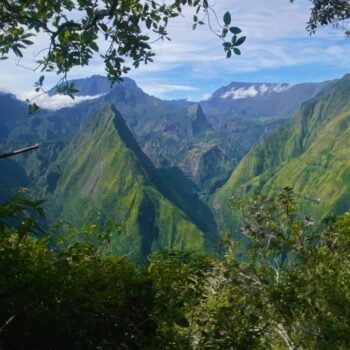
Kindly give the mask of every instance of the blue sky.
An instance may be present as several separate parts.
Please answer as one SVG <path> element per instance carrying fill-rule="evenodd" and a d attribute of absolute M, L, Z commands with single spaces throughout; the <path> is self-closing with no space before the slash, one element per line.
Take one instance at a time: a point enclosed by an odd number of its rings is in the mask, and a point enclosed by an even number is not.
<path fill-rule="evenodd" d="M 157 55 L 154 63 L 140 68 L 129 75 L 147 92 L 158 97 L 170 99 L 177 98 L 187 98 L 193 100 L 201 100 L 220 87 L 228 84 L 233 81 L 262 82 L 282 82 L 291 83 L 326 80 L 340 77 L 350 71 L 350 41 L 345 39 L 342 32 L 329 28 L 323 29 L 311 36 L 306 32 L 305 27 L 310 11 L 310 2 L 306 0 L 297 0 L 293 5 L 287 0 L 217 0 L 211 3 L 220 17 L 227 9 L 231 12 L 234 25 L 240 26 L 247 40 L 242 49 L 242 56 L 226 59 L 220 42 L 206 26 L 195 31 L 191 30 L 192 11 L 186 11 L 183 17 L 175 20 L 169 27 L 169 33 L 172 38 L 172 42 L 158 42 L 154 47 Z M 33 95 L 33 83 L 38 75 L 15 65 L 13 59 L 8 62 L 0 62 L 0 89 L 13 92 L 22 98 Z M 103 62 L 96 58 L 89 67 L 73 69 L 70 78 L 86 77 L 94 74 L 104 74 Z M 45 45 L 45 38 L 40 38 L 38 45 L 27 54 L 21 64 L 28 66 L 33 65 L 33 53 Z M 56 77 L 50 75 L 47 79 L 48 85 L 55 82 Z"/>

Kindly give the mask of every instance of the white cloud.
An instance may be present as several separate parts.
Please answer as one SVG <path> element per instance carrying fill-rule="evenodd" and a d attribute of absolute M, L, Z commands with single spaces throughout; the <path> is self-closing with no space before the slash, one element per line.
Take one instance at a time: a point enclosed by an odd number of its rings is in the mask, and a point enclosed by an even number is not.
<path fill-rule="evenodd" d="M 159 84 L 155 82 L 155 83 L 149 85 L 145 84 L 140 84 L 140 87 L 147 93 L 152 95 L 161 96 L 168 93 L 180 91 L 189 92 L 194 91 L 198 91 L 199 89 L 195 87 L 186 85 L 166 84 Z"/>
<path fill-rule="evenodd" d="M 259 87 L 259 92 L 262 94 L 266 93 L 269 89 L 268 85 L 264 84 Z"/>
<path fill-rule="evenodd" d="M 290 89 L 293 85 L 294 84 L 279 84 L 271 89 L 273 90 L 271 91 L 278 93 L 286 91 Z"/>
<path fill-rule="evenodd" d="M 290 73 L 287 82 L 302 82 L 303 74 L 295 77 L 296 68 L 307 65 L 320 66 L 319 72 L 315 70 L 313 80 L 322 80 L 325 75 L 329 74 L 327 67 L 332 67 L 336 70 L 346 71 L 350 65 L 350 45 L 343 37 L 342 32 L 327 28 L 310 37 L 305 28 L 310 12 L 310 2 L 306 0 L 300 0 L 291 5 L 288 0 L 271 0 L 263 2 L 259 0 L 221 0 L 214 4 L 220 18 L 225 10 L 230 10 L 232 14 L 233 24 L 242 28 L 242 34 L 247 35 L 247 41 L 242 47 L 242 56 L 226 60 L 220 41 L 205 26 L 196 31 L 191 31 L 192 16 L 186 11 L 185 18 L 181 18 L 172 23 L 169 28 L 172 38 L 171 42 L 158 43 L 155 47 L 157 55 L 153 64 L 132 72 L 138 83 L 142 82 L 151 76 L 160 82 L 175 83 L 196 82 L 201 90 L 201 97 L 208 88 L 205 82 L 221 81 L 214 89 L 235 80 L 235 75 L 240 75 L 263 72 L 268 70 L 289 69 L 295 73 Z M 276 78 L 276 83 L 286 78 Z M 174 71 L 180 72 L 175 76 Z"/>
<path fill-rule="evenodd" d="M 30 91 L 28 92 L 19 93 L 16 97 L 20 100 L 24 101 L 27 99 L 32 100 L 42 108 L 50 110 L 57 110 L 68 107 L 71 107 L 77 104 L 81 103 L 85 101 L 96 99 L 103 95 L 87 96 L 77 96 L 73 99 L 68 96 L 60 95 L 49 96 L 46 94 L 41 96 L 34 92 Z"/>
<path fill-rule="evenodd" d="M 210 100 L 212 97 L 212 93 L 204 93 L 201 100 L 206 101 Z"/>
<path fill-rule="evenodd" d="M 234 88 L 224 93 L 221 97 L 221 98 L 226 99 L 232 97 L 233 100 L 242 99 L 244 99 L 250 97 L 254 97 L 258 95 L 259 93 L 255 86 L 254 85 L 244 89 L 246 88 L 242 88 L 236 89 Z"/>
<path fill-rule="evenodd" d="M 294 84 L 258 84 L 256 85 L 252 85 L 245 88 L 244 87 L 238 88 L 233 87 L 224 93 L 221 97 L 222 99 L 232 98 L 233 100 L 249 98 L 250 97 L 255 97 L 258 95 L 263 95 L 267 93 L 281 93 L 286 91 L 290 89 Z"/>

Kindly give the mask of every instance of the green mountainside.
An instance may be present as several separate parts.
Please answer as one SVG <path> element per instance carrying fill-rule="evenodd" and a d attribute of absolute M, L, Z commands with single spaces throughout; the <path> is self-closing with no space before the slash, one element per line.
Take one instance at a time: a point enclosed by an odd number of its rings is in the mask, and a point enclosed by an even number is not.
<path fill-rule="evenodd" d="M 153 250 L 161 248 L 171 248 L 204 251 L 206 237 L 215 238 L 215 221 L 207 216 L 202 222 L 194 209 L 211 212 L 195 198 L 189 203 L 179 195 L 152 164 L 139 147 L 118 111 L 109 104 L 99 111 L 74 138 L 72 142 L 61 152 L 56 163 L 49 169 L 48 176 L 54 173 L 58 174 L 54 183 L 49 184 L 53 193 L 49 196 L 47 188 L 48 203 L 53 204 L 48 208 L 51 219 L 64 218 L 77 225 L 93 223 L 100 212 L 106 220 L 109 220 L 126 225 L 123 233 L 113 236 L 112 241 L 113 252 L 120 254 L 132 252 L 133 256 L 146 256 Z M 199 227 L 206 227 L 206 235 Z M 188 210 L 192 206 L 192 213 Z"/>
<path fill-rule="evenodd" d="M 318 218 L 330 213 L 342 213 L 350 209 L 350 74 L 336 83 L 324 96 L 303 105 L 300 111 L 284 126 L 274 132 L 257 146 L 250 151 L 233 172 L 226 184 L 216 193 L 213 202 L 213 207 L 217 214 L 220 222 L 229 225 L 234 222 L 227 206 L 228 199 L 232 196 L 239 196 L 261 192 L 273 193 L 286 186 L 293 187 L 300 199 L 305 212 L 310 213 Z"/>
<path fill-rule="evenodd" d="M 289 180 L 296 164 L 291 165 L 291 171 L 277 175 L 282 163 L 307 151 L 306 144 L 312 142 L 311 135 L 321 132 L 323 124 L 307 121 L 313 104 L 323 96 L 333 105 L 327 108 L 335 115 L 340 101 L 326 93 L 336 81 L 312 84 L 267 84 L 233 83 L 215 92 L 209 100 L 196 103 L 181 100 L 167 101 L 148 95 L 130 78 L 112 88 L 103 77 L 94 76 L 90 78 L 75 81 L 81 96 L 101 95 L 97 98 L 55 111 L 42 110 L 36 115 L 28 116 L 26 104 L 15 99 L 13 95 L 0 93 L 0 149 L 6 151 L 27 146 L 34 143 L 41 143 L 40 150 L 15 157 L 9 161 L 0 161 L 1 184 L 0 197 L 1 202 L 21 187 L 30 187 L 35 198 L 42 197 L 55 204 L 49 206 L 51 219 L 64 217 L 77 224 L 93 220 L 100 211 L 107 218 L 123 222 L 129 217 L 129 227 L 136 227 L 130 236 L 141 255 L 157 247 L 167 246 L 159 237 L 158 226 L 165 222 L 164 212 L 166 207 L 173 213 L 180 213 L 196 235 L 210 245 L 215 241 L 218 230 L 214 216 L 220 225 L 219 231 L 232 220 L 226 204 L 230 193 L 251 193 L 261 189 L 271 191 L 289 184 L 296 187 L 299 183 L 294 179 L 292 185 Z M 308 190 L 300 189 L 298 193 L 305 200 L 303 205 L 319 216 L 327 211 L 322 201 L 308 184 Z M 97 121 L 98 116 L 92 117 L 107 104 L 113 104 L 126 120 L 116 124 L 107 118 L 112 112 L 105 113 L 99 112 L 101 126 Z M 162 227 L 163 237 L 177 236 L 179 221 L 174 214 L 169 214 L 169 230 Z M 312 98 L 313 102 L 304 106 L 299 117 L 288 123 L 288 118 L 302 103 Z M 333 206 L 336 210 L 343 210 L 342 196 L 334 195 L 336 200 Z M 150 219 L 150 227 L 142 223 L 142 212 Z M 260 145 L 256 147 L 232 173 L 245 155 L 261 141 Z M 116 240 L 115 245 L 125 252 L 128 244 L 120 245 Z M 121 180 L 126 181 L 126 186 L 119 187 L 114 183 Z M 121 140 L 119 132 L 122 128 L 128 136 Z M 152 237 L 145 244 L 140 241 L 141 237 Z M 224 187 L 214 195 L 215 191 L 226 182 L 232 175 Z M 120 153 L 116 151 L 117 143 L 124 151 Z M 132 164 L 128 159 L 136 158 L 137 162 Z M 262 141 L 278 129 L 267 141 Z M 316 174 L 318 170 L 316 162 L 313 168 Z M 212 204 L 212 211 L 204 202 Z M 186 241 L 183 246 L 194 246 Z M 181 245 L 172 240 L 170 244 Z M 304 135 L 306 128 L 310 135 Z M 120 157 L 124 153 L 131 156 Z"/>
<path fill-rule="evenodd" d="M 188 177 L 195 185 L 195 189 L 205 201 L 226 181 L 235 167 L 245 154 L 263 138 L 285 123 L 302 102 L 324 92 L 333 82 L 297 85 L 234 83 L 215 92 L 210 100 L 197 103 L 182 100 L 166 101 L 147 94 L 139 88 L 133 80 L 125 78 L 123 82 L 112 87 L 106 78 L 99 76 L 94 76 L 74 81 L 80 96 L 96 96 L 96 99 L 83 102 L 69 108 L 63 108 L 56 111 L 41 110 L 38 114 L 28 117 L 26 104 L 17 100 L 13 95 L 0 93 L 0 149 L 5 151 L 25 147 L 36 142 L 42 145 L 38 151 L 16 157 L 15 161 L 24 169 L 29 181 L 28 187 L 33 187 L 38 183 L 46 187 L 46 170 L 55 160 L 61 151 L 99 108 L 106 103 L 112 103 L 121 113 L 141 148 L 157 168 L 178 169 Z M 247 93 L 254 94 L 238 100 L 235 95 Z M 282 115 L 276 106 L 284 106 Z M 18 183 L 13 189 L 21 187 L 22 183 Z"/>
<path fill-rule="evenodd" d="M 126 78 L 122 83 L 110 88 L 107 80 L 99 75 L 74 81 L 81 95 L 102 95 L 99 99 L 75 106 L 73 112 L 78 120 L 84 120 L 106 102 L 114 104 L 121 113 L 140 146 L 157 168 L 171 167 L 176 167 L 186 174 L 197 186 L 204 199 L 208 198 L 229 176 L 232 171 L 245 154 L 263 138 L 285 123 L 297 110 L 303 102 L 323 93 L 332 85 L 334 81 L 318 83 L 289 85 L 283 84 L 232 83 L 216 91 L 209 100 L 197 103 L 180 100 L 167 101 L 149 95 L 139 88 L 133 80 Z M 214 162 L 212 158 L 215 154 L 219 155 Z M 76 124 L 69 130 L 77 130 Z M 235 98 L 236 94 L 241 94 L 240 98 Z M 89 113 L 84 113 L 89 105 Z"/>

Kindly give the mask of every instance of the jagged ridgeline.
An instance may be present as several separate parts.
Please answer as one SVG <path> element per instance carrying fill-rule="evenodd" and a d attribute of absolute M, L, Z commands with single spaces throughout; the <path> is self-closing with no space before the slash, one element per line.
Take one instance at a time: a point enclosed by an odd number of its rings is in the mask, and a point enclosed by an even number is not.
<path fill-rule="evenodd" d="M 324 96 L 304 104 L 300 110 L 286 125 L 274 132 L 257 146 L 250 151 L 233 172 L 226 184 L 217 192 L 213 201 L 213 205 L 223 226 L 233 223 L 231 214 L 227 208 L 227 202 L 230 196 L 252 195 L 259 192 L 274 193 L 286 186 L 292 186 L 300 200 L 305 213 L 309 213 L 319 218 L 330 213 L 342 213 L 350 209 L 350 75 L 346 75 L 333 86 Z"/>
<path fill-rule="evenodd" d="M 0 149 L 4 151 L 22 148 L 35 143 L 43 145 L 38 150 L 0 162 L 0 201 L 4 201 L 21 187 L 30 187 L 34 198 L 45 198 L 51 223 L 60 218 L 66 218 L 78 227 L 94 221 L 99 213 L 107 220 L 124 224 L 126 233 L 113 239 L 112 248 L 116 253 L 129 253 L 144 256 L 154 249 L 170 247 L 201 250 L 215 242 L 217 233 L 234 222 L 227 206 L 227 198 L 230 193 L 250 193 L 261 190 L 274 191 L 284 185 L 294 185 L 290 173 L 297 179 L 300 175 L 295 167 L 281 176 L 277 186 L 272 180 L 282 163 L 293 158 L 285 149 L 299 149 L 287 145 L 290 138 L 305 137 L 307 128 L 311 134 L 322 128 L 316 119 L 313 125 L 300 126 L 294 121 L 271 137 L 273 146 L 268 146 L 270 141 L 264 141 L 243 161 L 224 188 L 214 195 L 215 191 L 225 183 L 246 153 L 273 131 L 286 123 L 304 101 L 321 98 L 336 81 L 311 84 L 284 84 L 232 83 L 216 91 L 208 100 L 197 103 L 180 100 L 165 101 L 146 94 L 130 78 L 112 88 L 105 78 L 95 76 L 75 82 L 81 96 L 95 97 L 73 106 L 53 111 L 43 109 L 36 115 L 28 117 L 26 106 L 12 95 L 0 93 Z M 325 209 L 310 185 L 307 190 L 298 193 L 307 205 L 316 212 L 323 213 Z M 115 105 L 125 119 L 125 124 L 109 106 L 109 113 L 100 110 L 107 102 Z M 321 179 L 323 170 L 314 167 L 314 174 Z M 217 229 L 213 214 L 221 226 Z M 202 201 L 212 204 L 212 211 Z M 335 100 L 334 104 L 337 109 L 340 101 Z M 298 156 L 307 150 L 304 146 Z M 337 110 L 332 107 L 332 112 L 335 116 Z M 335 208 L 343 207 L 338 203 Z"/>
<path fill-rule="evenodd" d="M 87 123 L 68 146 L 62 151 L 56 163 L 47 172 L 60 174 L 56 183 L 51 183 L 50 187 L 54 189 L 48 200 L 48 208 L 51 219 L 63 218 L 79 226 L 95 220 L 98 213 L 104 218 L 124 225 L 123 233 L 112 236 L 111 248 L 115 254 L 123 254 L 131 252 L 133 257 L 146 256 L 153 250 L 171 248 L 186 250 L 204 251 L 215 238 L 215 222 L 208 207 L 201 203 L 195 195 L 190 198 L 175 189 L 177 185 L 169 183 L 159 170 L 155 168 L 138 145 L 119 112 L 110 104 L 106 104 Z"/>

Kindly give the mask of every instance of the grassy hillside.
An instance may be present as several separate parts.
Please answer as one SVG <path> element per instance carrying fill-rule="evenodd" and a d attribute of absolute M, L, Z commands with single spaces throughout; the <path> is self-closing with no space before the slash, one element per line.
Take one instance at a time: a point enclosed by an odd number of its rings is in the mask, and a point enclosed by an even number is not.
<path fill-rule="evenodd" d="M 333 86 L 323 97 L 305 104 L 289 123 L 273 133 L 256 147 L 251 150 L 238 166 L 224 186 L 216 193 L 213 204 L 221 223 L 225 222 L 233 224 L 234 220 L 227 208 L 227 202 L 230 196 L 248 195 L 259 192 L 273 193 L 286 186 L 292 186 L 300 199 L 305 212 L 309 212 L 317 217 L 321 217 L 331 212 L 341 213 L 350 209 L 350 75 L 347 75 Z"/>
<path fill-rule="evenodd" d="M 88 222 L 94 222 L 97 216 L 101 216 L 106 220 L 112 220 L 124 225 L 124 232 L 112 236 L 112 249 L 116 254 L 132 253 L 133 256 L 145 256 L 155 249 L 162 248 L 175 248 L 187 250 L 204 250 L 205 236 L 202 230 L 190 220 L 191 213 L 185 213 L 186 205 L 171 189 L 141 150 L 119 113 L 109 103 L 99 111 L 76 136 L 71 144 L 66 147 L 60 155 L 56 164 L 50 169 L 49 174 L 55 172 L 60 175 L 56 184 L 52 182 L 53 194 L 48 202 L 53 204 L 50 209 L 50 216 L 56 218 L 64 218 L 78 225 Z"/>

